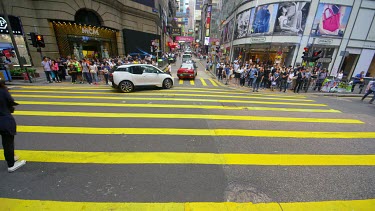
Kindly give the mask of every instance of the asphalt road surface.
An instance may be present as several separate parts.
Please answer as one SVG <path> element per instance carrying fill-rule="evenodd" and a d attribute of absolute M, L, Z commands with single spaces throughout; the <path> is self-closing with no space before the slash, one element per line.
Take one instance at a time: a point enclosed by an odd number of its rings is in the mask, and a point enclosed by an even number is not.
<path fill-rule="evenodd" d="M 16 86 L 10 92 L 20 105 L 14 115 L 18 124 L 18 134 L 16 138 L 16 154 L 29 162 L 13 174 L 7 173 L 4 157 L 0 157 L 3 169 L 0 173 L 0 210 L 75 210 L 79 209 L 96 210 L 248 210 L 252 209 L 267 210 L 375 210 L 375 129 L 375 107 L 354 98 L 313 97 L 264 91 L 254 94 L 229 88 L 212 78 L 198 61 L 199 69 L 195 82 L 175 80 L 175 86 L 169 90 L 153 88 L 139 89 L 135 93 L 124 94 L 105 86 L 60 84 L 39 86 Z M 175 73 L 180 64 L 176 63 L 173 67 Z"/>

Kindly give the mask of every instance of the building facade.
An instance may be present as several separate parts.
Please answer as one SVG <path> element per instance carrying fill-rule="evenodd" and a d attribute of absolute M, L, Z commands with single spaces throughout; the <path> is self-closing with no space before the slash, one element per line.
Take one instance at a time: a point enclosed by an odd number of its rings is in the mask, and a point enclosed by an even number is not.
<path fill-rule="evenodd" d="M 171 12 L 169 8 L 170 3 L 175 4 L 175 0 L 135 0 L 133 1 L 109 0 L 18 0 L 16 1 L 4 1 L 7 12 L 17 24 L 12 23 L 19 33 L 15 33 L 16 40 L 22 56 L 26 58 L 27 64 L 39 66 L 41 59 L 41 55 L 53 58 L 57 58 L 61 56 L 74 56 L 78 58 L 89 57 L 95 57 L 102 58 L 116 56 L 123 56 L 127 54 L 134 53 L 150 52 L 150 47 L 152 40 L 158 39 L 161 43 L 161 49 L 165 46 L 163 36 L 168 36 L 168 32 L 167 27 Z M 27 33 L 35 32 L 44 36 L 45 46 L 40 54 L 37 49 L 29 45 L 27 38 Z M 4 22 L 0 15 L 0 50 L 12 49 L 12 45 L 10 40 L 9 33 L 4 32 Z M 13 58 L 14 63 L 18 63 L 17 59 Z"/>
<path fill-rule="evenodd" d="M 239 58 L 244 61 L 259 61 L 289 65 L 302 64 L 308 66 L 318 65 L 329 70 L 330 74 L 335 76 L 339 70 L 343 70 L 345 75 L 349 78 L 363 71 L 369 76 L 375 77 L 375 23 L 374 19 L 375 9 L 375 1 L 367 0 L 343 0 L 339 1 L 333 0 L 305 0 L 293 1 L 267 0 L 255 1 L 236 1 L 237 5 L 231 9 L 223 2 L 222 16 L 224 20 L 221 25 L 221 48 L 223 52 L 223 59 L 232 60 Z M 303 61 L 302 56 L 306 48 L 311 58 L 314 52 L 319 53 L 319 59 L 315 63 Z"/>

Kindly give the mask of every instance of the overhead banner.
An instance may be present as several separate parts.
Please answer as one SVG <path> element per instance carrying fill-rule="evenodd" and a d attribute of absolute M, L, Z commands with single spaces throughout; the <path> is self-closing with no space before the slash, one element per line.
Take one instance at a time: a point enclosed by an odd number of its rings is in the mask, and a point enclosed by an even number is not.
<path fill-rule="evenodd" d="M 175 39 L 175 41 L 179 41 L 190 42 L 194 42 L 194 37 L 188 36 L 176 36 Z"/>
<path fill-rule="evenodd" d="M 339 5 L 334 4 L 320 3 L 314 20 L 311 35 L 318 36 L 337 36 L 341 37 L 343 36 L 351 13 L 352 7 L 345 6 Z"/>
<path fill-rule="evenodd" d="M 279 7 L 274 31 L 274 35 L 281 35 L 285 36 L 290 35 L 302 35 L 305 27 L 310 5 L 310 3 L 306 2 L 299 2 L 293 1 L 295 2 L 284 2 L 279 4 Z"/>

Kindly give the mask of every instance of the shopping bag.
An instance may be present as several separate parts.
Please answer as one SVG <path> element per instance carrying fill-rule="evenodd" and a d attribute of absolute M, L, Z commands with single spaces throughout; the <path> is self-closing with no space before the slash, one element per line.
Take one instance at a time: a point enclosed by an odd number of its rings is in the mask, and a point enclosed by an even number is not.
<path fill-rule="evenodd" d="M 340 12 L 339 12 L 335 14 L 334 13 L 331 8 L 327 8 L 324 10 L 323 17 L 323 29 L 327 30 L 332 32 L 338 30 L 340 26 Z M 328 18 L 327 15 L 327 11 L 328 11 L 330 15 Z"/>

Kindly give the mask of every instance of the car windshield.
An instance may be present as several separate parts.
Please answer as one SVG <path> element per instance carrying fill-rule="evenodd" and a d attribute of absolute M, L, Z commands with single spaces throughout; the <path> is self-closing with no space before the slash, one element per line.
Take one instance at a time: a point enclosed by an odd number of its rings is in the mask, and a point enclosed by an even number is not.
<path fill-rule="evenodd" d="M 193 65 L 191 64 L 182 64 L 181 68 L 192 69 L 193 69 Z"/>
<path fill-rule="evenodd" d="M 184 57 L 182 58 L 191 58 L 191 55 L 186 54 L 182 56 Z"/>

